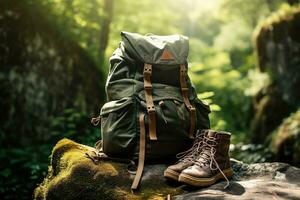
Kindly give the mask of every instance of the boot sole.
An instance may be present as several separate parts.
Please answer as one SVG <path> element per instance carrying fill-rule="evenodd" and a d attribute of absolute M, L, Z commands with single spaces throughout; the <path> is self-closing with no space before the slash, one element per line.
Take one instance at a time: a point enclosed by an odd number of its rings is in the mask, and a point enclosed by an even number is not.
<path fill-rule="evenodd" d="M 175 171 L 170 169 L 166 169 L 164 172 L 164 177 L 177 181 L 178 181 L 178 180 L 180 173 L 179 173 Z"/>
<path fill-rule="evenodd" d="M 218 173 L 212 177 L 208 178 L 199 178 L 185 174 L 180 173 L 178 181 L 186 184 L 194 186 L 199 187 L 209 186 L 213 184 L 219 180 L 222 179 L 224 179 L 223 175 L 220 172 Z M 229 178 L 233 176 L 233 170 L 230 168 L 223 170 L 223 173 L 227 176 L 225 177 Z"/>

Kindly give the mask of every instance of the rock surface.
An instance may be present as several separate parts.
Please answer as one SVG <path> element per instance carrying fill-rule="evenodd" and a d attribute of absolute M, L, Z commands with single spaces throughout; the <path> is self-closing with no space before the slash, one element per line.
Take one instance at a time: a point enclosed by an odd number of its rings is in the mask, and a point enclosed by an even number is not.
<path fill-rule="evenodd" d="M 232 159 L 232 167 L 234 171 L 234 176 L 230 182 L 230 186 L 223 190 L 226 183 L 222 181 L 206 188 L 193 188 L 177 183 L 167 182 L 163 176 L 163 172 L 166 166 L 161 164 L 153 165 L 146 165 L 140 190 L 135 194 L 131 194 L 130 190 L 130 186 L 134 177 L 127 172 L 127 164 L 104 161 L 96 165 L 90 159 L 85 156 L 85 153 L 93 148 L 79 144 L 67 139 L 63 139 L 57 143 L 53 150 L 47 178 L 34 190 L 34 199 L 39 200 L 55 200 L 62 199 L 67 200 L 76 199 L 85 200 L 114 199 L 165 199 L 169 193 L 173 199 L 245 199 L 300 199 L 300 169 L 291 166 L 283 163 L 274 163 L 246 164 Z"/>

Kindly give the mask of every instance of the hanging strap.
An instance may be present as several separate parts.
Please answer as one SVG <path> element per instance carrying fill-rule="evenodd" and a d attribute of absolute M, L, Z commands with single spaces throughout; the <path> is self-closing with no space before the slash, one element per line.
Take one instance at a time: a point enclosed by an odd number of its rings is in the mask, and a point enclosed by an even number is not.
<path fill-rule="evenodd" d="M 193 107 L 189 100 L 189 89 L 187 85 L 187 70 L 185 65 L 183 64 L 181 64 L 180 67 L 180 80 L 181 90 L 183 98 L 185 105 L 188 109 L 190 113 L 190 122 L 189 137 L 192 138 L 193 138 L 194 133 L 196 116 L 196 112 L 195 107 Z"/>
<path fill-rule="evenodd" d="M 140 130 L 140 135 L 139 152 L 139 156 L 138 165 L 135 177 L 131 187 L 131 191 L 134 192 L 137 188 L 140 182 L 142 175 L 144 166 L 145 158 L 145 148 L 146 142 L 145 129 L 145 125 L 144 120 L 145 114 L 140 114 L 139 118 Z"/>
<path fill-rule="evenodd" d="M 145 115 L 143 112 L 139 117 L 140 133 L 139 151 L 139 155 L 138 164 L 133 183 L 132 184 L 131 189 L 132 193 L 137 189 L 141 180 L 144 167 L 145 159 L 146 138 L 145 123 L 144 121 Z M 128 159 L 116 158 L 110 157 L 103 153 L 102 150 L 101 143 L 103 142 L 99 141 L 96 144 L 96 150 L 94 151 L 86 152 L 85 156 L 89 158 L 96 164 L 102 160 L 107 160 L 111 161 L 128 163 L 131 165 L 135 165 L 133 161 Z"/>
<path fill-rule="evenodd" d="M 155 107 L 153 102 L 152 91 L 151 74 L 152 76 L 152 65 L 150 64 L 145 63 L 144 66 L 143 74 L 144 76 L 144 85 L 145 97 L 148 115 L 149 115 L 149 132 L 150 140 L 157 140 L 156 129 L 156 120 Z"/>

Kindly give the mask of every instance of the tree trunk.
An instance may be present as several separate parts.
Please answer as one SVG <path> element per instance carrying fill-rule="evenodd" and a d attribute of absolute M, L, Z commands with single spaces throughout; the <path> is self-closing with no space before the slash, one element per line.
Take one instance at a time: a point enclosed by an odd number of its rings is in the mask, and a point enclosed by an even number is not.
<path fill-rule="evenodd" d="M 109 30 L 110 24 L 112 20 L 113 12 L 113 6 L 114 0 L 104 0 L 104 12 L 105 12 L 102 20 L 101 21 L 101 29 L 99 37 L 99 54 L 98 59 L 99 57 L 99 63 L 102 67 L 105 62 L 104 61 L 105 55 L 105 51 L 107 47 L 108 43 L 109 35 Z"/>

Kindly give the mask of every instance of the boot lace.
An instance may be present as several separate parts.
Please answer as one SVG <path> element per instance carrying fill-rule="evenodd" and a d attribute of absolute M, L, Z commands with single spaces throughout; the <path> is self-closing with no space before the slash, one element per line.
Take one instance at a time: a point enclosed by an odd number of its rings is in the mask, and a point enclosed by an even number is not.
<path fill-rule="evenodd" d="M 208 136 L 204 138 L 202 142 L 203 144 L 202 150 L 197 159 L 193 160 L 194 164 L 202 168 L 204 166 L 206 166 L 209 162 L 209 166 L 211 170 L 218 170 L 226 180 L 226 184 L 224 187 L 225 190 L 229 185 L 230 184 L 228 179 L 226 175 L 224 173 L 219 166 L 218 162 L 215 160 L 216 148 L 217 143 L 215 137 L 208 137 Z M 215 168 L 214 166 L 215 164 Z"/>
<path fill-rule="evenodd" d="M 182 162 L 193 162 L 194 160 L 199 154 L 201 150 L 203 137 L 203 133 L 201 133 L 197 132 L 197 137 L 196 137 L 192 147 L 189 149 L 185 151 L 181 152 L 176 155 L 176 158 L 179 159 L 177 163 Z"/>

